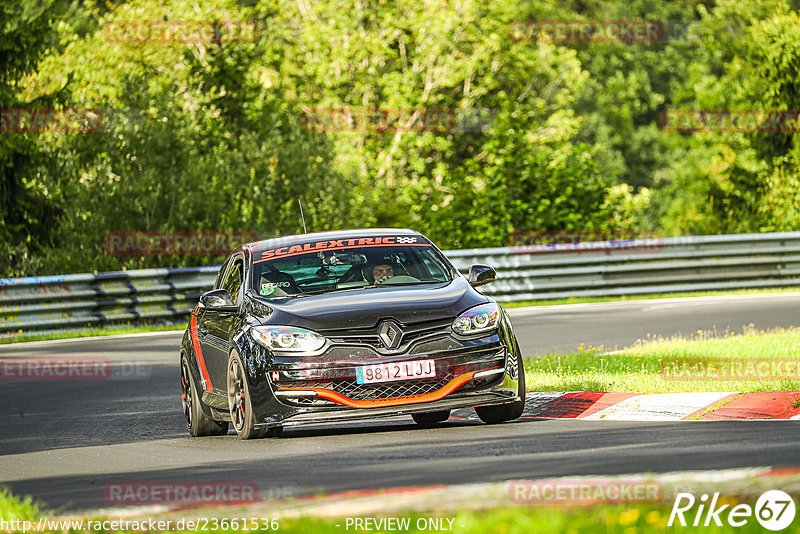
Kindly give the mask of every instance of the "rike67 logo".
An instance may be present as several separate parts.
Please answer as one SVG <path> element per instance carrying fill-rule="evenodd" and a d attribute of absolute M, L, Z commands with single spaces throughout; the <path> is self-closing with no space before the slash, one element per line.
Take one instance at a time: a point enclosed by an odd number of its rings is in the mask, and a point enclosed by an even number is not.
<path fill-rule="evenodd" d="M 702 494 L 698 500 L 690 493 L 678 493 L 668 520 L 667 526 L 678 526 L 707 527 L 713 525 L 721 527 L 725 524 L 734 527 L 740 527 L 746 525 L 754 517 L 763 528 L 773 531 L 779 531 L 785 529 L 793 522 L 796 512 L 795 504 L 791 496 L 781 490 L 770 490 L 760 495 L 753 508 L 748 504 L 738 504 L 734 506 L 720 503 L 719 493 L 714 493 L 709 501 L 709 494 Z"/>

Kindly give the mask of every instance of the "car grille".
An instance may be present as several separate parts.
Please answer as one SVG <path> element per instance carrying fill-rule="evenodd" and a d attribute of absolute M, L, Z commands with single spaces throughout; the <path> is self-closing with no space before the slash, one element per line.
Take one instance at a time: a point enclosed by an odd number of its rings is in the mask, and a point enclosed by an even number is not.
<path fill-rule="evenodd" d="M 330 376 L 317 376 L 313 378 L 282 380 L 276 384 L 279 390 L 288 389 L 325 389 L 339 394 L 354 401 L 376 401 L 403 398 L 413 398 L 433 393 L 440 390 L 457 376 L 481 369 L 502 367 L 506 362 L 506 351 L 501 346 L 500 350 L 493 349 L 494 358 L 484 359 L 479 362 L 467 362 L 455 364 L 448 358 L 437 360 L 437 377 L 431 378 L 359 385 L 355 379 L 353 368 L 343 367 L 336 372 L 329 370 L 322 371 Z M 337 406 L 341 403 L 315 396 L 301 396 L 281 397 L 281 402 L 298 407 L 314 407 Z M 473 391 L 503 380 L 505 374 L 499 374 L 469 381 L 460 387 L 458 391 Z M 511 363 L 507 369 L 516 373 L 516 363 Z M 342 372 L 350 373 L 343 377 Z"/>
<path fill-rule="evenodd" d="M 371 384 L 359 384 L 354 380 L 322 381 L 304 381 L 294 387 L 327 389 L 353 400 L 383 400 L 387 399 L 411 397 L 424 395 L 438 391 L 455 377 L 451 372 L 440 377 L 431 379 L 410 380 L 395 382 Z"/>
<path fill-rule="evenodd" d="M 351 330 L 345 331 L 319 331 L 335 344 L 356 345 L 364 345 L 375 349 L 382 350 L 383 345 L 378 336 L 375 328 Z M 401 345 L 403 348 L 421 339 L 439 334 L 439 335 L 448 333 L 452 319 L 432 321 L 411 325 L 402 326 L 403 335 Z"/>

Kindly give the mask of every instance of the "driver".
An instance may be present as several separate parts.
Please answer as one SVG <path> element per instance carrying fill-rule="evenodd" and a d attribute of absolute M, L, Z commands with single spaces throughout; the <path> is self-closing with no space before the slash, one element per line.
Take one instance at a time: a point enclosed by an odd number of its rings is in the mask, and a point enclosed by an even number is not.
<path fill-rule="evenodd" d="M 372 271 L 372 277 L 375 284 L 379 284 L 390 278 L 394 276 L 394 269 L 392 265 L 388 263 L 379 263 L 374 265 Z"/>

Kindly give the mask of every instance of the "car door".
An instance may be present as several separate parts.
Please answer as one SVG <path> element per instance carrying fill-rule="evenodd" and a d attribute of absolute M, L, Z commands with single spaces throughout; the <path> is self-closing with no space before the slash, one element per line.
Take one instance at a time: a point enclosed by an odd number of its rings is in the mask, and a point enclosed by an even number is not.
<path fill-rule="evenodd" d="M 213 384 L 215 392 L 223 393 L 226 389 L 227 369 L 228 358 L 231 346 L 230 341 L 237 315 L 235 312 L 229 312 L 206 308 L 198 327 L 198 331 L 204 354 L 207 354 L 207 365 L 209 376 Z M 227 289 L 234 302 L 240 305 L 242 301 L 244 270 L 242 256 L 235 256 L 229 264 L 222 280 L 220 288 Z"/>

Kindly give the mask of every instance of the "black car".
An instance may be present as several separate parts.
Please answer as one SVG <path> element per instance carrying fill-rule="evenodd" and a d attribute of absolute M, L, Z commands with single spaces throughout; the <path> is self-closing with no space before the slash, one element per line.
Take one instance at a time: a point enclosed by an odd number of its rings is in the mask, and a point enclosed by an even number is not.
<path fill-rule="evenodd" d="M 426 237 L 412 230 L 370 229 L 306 234 L 245 244 L 233 251 L 221 267 L 213 290 L 202 295 L 190 318 L 180 351 L 183 410 L 190 434 L 197 436 L 227 433 L 230 421 L 241 439 L 280 434 L 283 428 L 297 425 L 409 414 L 420 425 L 432 425 L 448 419 L 451 409 L 474 407 L 480 419 L 490 424 L 519 418 L 525 404 L 525 385 L 521 354 L 507 313 L 498 303 L 473 288 L 495 280 L 495 270 L 484 265 L 473 265 L 466 279 Z"/>

